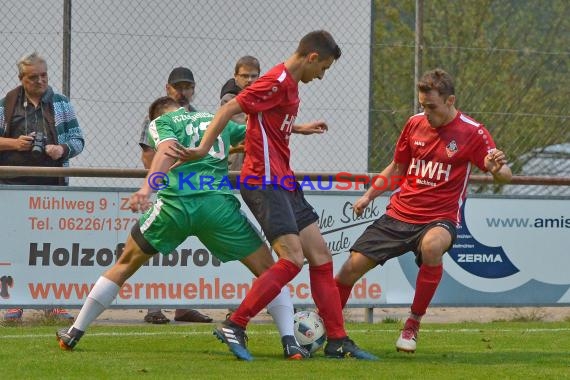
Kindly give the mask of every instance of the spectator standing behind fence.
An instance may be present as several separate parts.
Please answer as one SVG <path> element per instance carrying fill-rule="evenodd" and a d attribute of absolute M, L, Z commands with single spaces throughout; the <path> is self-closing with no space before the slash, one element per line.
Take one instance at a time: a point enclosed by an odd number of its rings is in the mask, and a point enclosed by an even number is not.
<path fill-rule="evenodd" d="M 197 111 L 190 103 L 192 100 L 195 89 L 195 82 L 193 74 L 190 69 L 183 67 L 177 67 L 172 70 L 168 78 L 168 81 L 165 87 L 167 96 L 177 101 L 179 105 L 189 111 Z M 148 115 L 144 118 L 139 144 L 142 149 L 141 159 L 145 168 L 149 169 L 155 154 L 155 150 L 150 145 L 148 138 L 148 129 L 150 122 Z M 175 309 L 174 321 L 187 322 L 194 322 L 207 323 L 212 322 L 212 318 L 192 309 Z M 164 324 L 170 321 L 162 312 L 161 308 L 149 308 L 144 318 L 144 322 L 155 324 Z"/>
<path fill-rule="evenodd" d="M 35 51 L 22 57 L 17 63 L 18 75 L 21 85 L 10 91 L 0 101 L 0 166 L 11 166 L 67 167 L 69 163 L 69 159 L 78 155 L 84 148 L 84 139 L 72 105 L 67 97 L 54 91 L 48 84 L 47 61 Z M 0 184 L 21 185 L 67 185 L 67 177 L 37 177 L 22 177 L 0 178 Z M 45 310 L 47 316 L 68 320 L 74 319 L 66 310 L 58 308 L 50 308 Z M 3 318 L 8 321 L 21 321 L 23 314 L 23 308 L 8 309 Z"/>
<path fill-rule="evenodd" d="M 220 97 L 221 98 L 220 105 L 222 106 L 229 101 L 234 98 L 245 88 L 252 84 L 260 76 L 260 65 L 258 59 L 252 56 L 243 56 L 236 63 L 234 71 L 234 78 L 228 80 L 222 87 Z M 242 141 L 238 146 L 230 148 L 229 165 L 229 170 L 236 171 L 241 170 L 244 157 L 244 146 Z M 233 116 L 231 120 L 240 124 L 246 124 L 247 115 L 243 112 Z"/>
<path fill-rule="evenodd" d="M 250 320 L 276 296 L 284 286 L 299 274 L 306 258 L 309 264 L 311 293 L 327 330 L 327 343 L 324 349 L 325 356 L 333 358 L 353 357 L 365 360 L 377 360 L 375 356 L 361 349 L 350 339 L 345 331 L 341 303 L 334 279 L 332 257 L 317 224 L 319 217 L 305 198 L 301 187 L 294 180 L 294 174 L 290 166 L 289 140 L 292 133 L 306 134 L 323 133 L 328 127 L 324 121 L 320 120 L 302 124 L 295 123 L 299 107 L 299 82 L 308 83 L 314 79 L 323 79 L 326 72 L 341 55 L 341 51 L 331 34 L 323 29 L 304 35 L 295 51 L 286 61 L 275 66 L 232 100 L 219 109 L 205 134 L 199 147 L 195 149 L 173 148 L 173 156 L 185 160 L 200 158 L 206 155 L 232 116 L 245 111 L 248 115 L 246 139 L 246 157 L 241 173 L 242 183 L 240 190 L 242 197 L 259 223 L 279 258 L 273 266 L 257 279 L 237 310 L 214 332 L 238 358 L 246 358 L 251 356 L 246 346 L 246 327 Z"/>
<path fill-rule="evenodd" d="M 350 256 L 337 274 L 336 279 L 343 308 L 347 302 L 354 284 L 369 270 L 407 252 L 414 252 L 419 269 L 410 315 L 396 343 L 397 351 L 415 352 L 421 318 L 426 312 L 440 282 L 443 273 L 442 256 L 452 245 L 456 237 L 456 227 L 460 221 L 460 207 L 465 200 L 468 180 L 472 164 L 493 175 L 495 181 L 503 183 L 510 181 L 512 174 L 506 163 L 505 154 L 496 148 L 491 136 L 484 126 L 455 108 L 455 96 L 453 80 L 449 74 L 439 68 L 425 73 L 417 85 L 419 103 L 425 111 L 409 118 L 397 142 L 393 160 L 380 174 L 375 186 L 370 187 L 363 196 L 354 203 L 354 212 L 359 216 L 373 199 L 382 194 L 384 187 L 383 179 L 406 176 L 400 187 L 392 195 L 385 214 L 368 227 L 351 248 Z"/>
<path fill-rule="evenodd" d="M 56 334 L 61 348 L 69 350 L 74 348 L 88 327 L 111 303 L 126 280 L 157 252 L 167 255 L 190 236 L 195 236 L 222 262 L 239 260 L 257 277 L 275 263 L 268 248 L 240 208 L 241 204 L 233 194 L 227 182 L 228 170 L 227 157 L 229 152 L 224 148 L 243 140 L 246 127 L 230 121 L 228 126 L 218 140 L 218 145 L 203 159 L 170 170 L 175 160 L 168 156 L 169 147 L 178 142 L 186 146 L 198 145 L 213 116 L 204 112 L 189 112 L 182 108 L 172 98 L 165 96 L 154 101 L 149 109 L 151 140 L 157 152 L 142 187 L 130 197 L 130 208 L 134 211 L 147 210 L 133 227 L 122 254 L 116 263 L 99 278 L 89 294 L 73 326 L 59 330 Z M 268 308 L 279 330 L 285 358 L 298 360 L 309 357 L 309 353 L 295 341 L 293 326 L 293 305 L 288 287 L 283 287 Z M 158 189 L 153 184 L 154 173 L 168 173 L 169 181 Z M 187 183 L 180 181 L 180 176 L 189 173 L 197 174 Z M 202 187 L 201 179 L 205 175 L 214 181 L 210 184 Z M 153 190 L 158 190 L 157 199 L 152 205 L 149 200 Z"/>

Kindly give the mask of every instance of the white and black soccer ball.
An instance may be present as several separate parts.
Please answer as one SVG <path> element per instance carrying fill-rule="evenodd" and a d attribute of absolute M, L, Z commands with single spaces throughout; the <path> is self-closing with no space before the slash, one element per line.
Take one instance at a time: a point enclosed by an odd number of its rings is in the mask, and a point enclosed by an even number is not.
<path fill-rule="evenodd" d="M 318 314 L 312 311 L 299 311 L 294 316 L 294 332 L 297 342 L 303 347 L 312 353 L 315 352 L 323 346 L 326 340 L 326 332 L 323 320 Z"/>

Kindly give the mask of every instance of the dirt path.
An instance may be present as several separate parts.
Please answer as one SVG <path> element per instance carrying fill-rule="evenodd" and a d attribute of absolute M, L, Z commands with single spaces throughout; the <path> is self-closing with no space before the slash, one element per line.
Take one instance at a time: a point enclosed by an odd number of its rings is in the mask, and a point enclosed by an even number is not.
<path fill-rule="evenodd" d="M 548 322 L 559 321 L 570 321 L 570 306 L 562 307 L 532 307 L 510 308 L 485 307 L 463 308 L 456 307 L 430 308 L 423 321 L 427 323 L 456 323 L 468 321 L 481 322 L 487 322 L 503 320 L 531 320 Z M 144 324 L 143 319 L 146 313 L 146 309 L 113 309 L 105 311 L 97 320 L 96 324 L 118 325 L 125 324 Z M 395 319 L 404 321 L 408 314 L 408 308 L 394 308 L 382 307 L 373 309 L 373 322 L 377 323 L 387 319 Z M 350 308 L 345 311 L 345 317 L 347 321 L 360 322 L 366 321 L 369 315 L 368 310 L 361 308 Z M 228 311 L 224 309 L 200 309 L 201 312 L 214 318 L 214 322 L 219 322 L 224 319 Z M 43 311 L 26 309 L 24 313 L 24 321 L 41 318 Z M 271 322 L 271 317 L 263 310 L 253 321 L 259 323 Z M 185 322 L 174 322 L 174 309 L 164 309 L 164 314 L 176 324 Z M 76 317 L 80 310 L 74 309 L 69 312 Z"/>

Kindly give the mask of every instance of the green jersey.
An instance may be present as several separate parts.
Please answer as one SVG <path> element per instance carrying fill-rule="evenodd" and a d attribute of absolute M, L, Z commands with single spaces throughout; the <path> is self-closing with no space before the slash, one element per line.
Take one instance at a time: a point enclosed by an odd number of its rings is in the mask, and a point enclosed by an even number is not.
<path fill-rule="evenodd" d="M 213 192 L 220 192 L 231 193 L 232 187 L 228 177 L 228 153 L 231 145 L 236 145 L 245 138 L 245 126 L 230 121 L 219 136 L 206 156 L 199 160 L 187 162 L 168 172 L 168 185 L 157 193 L 162 196 L 183 195 L 192 195 Z M 206 112 L 188 112 L 183 107 L 175 111 L 164 114 L 150 123 L 148 133 L 151 147 L 156 150 L 161 141 L 175 140 L 185 147 L 198 147 L 204 134 L 214 115 Z"/>

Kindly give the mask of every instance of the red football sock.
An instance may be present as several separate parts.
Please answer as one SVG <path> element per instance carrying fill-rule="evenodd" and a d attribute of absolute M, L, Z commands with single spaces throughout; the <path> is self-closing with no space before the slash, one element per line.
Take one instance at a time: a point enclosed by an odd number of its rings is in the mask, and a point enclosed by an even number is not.
<path fill-rule="evenodd" d="M 416 282 L 416 288 L 411 310 L 412 314 L 422 317 L 426 312 L 427 308 L 431 301 L 441 280 L 443 271 L 443 265 L 435 266 L 428 266 L 423 263 L 420 267 Z"/>
<path fill-rule="evenodd" d="M 252 287 L 235 312 L 231 314 L 230 321 L 245 329 L 249 320 L 259 313 L 265 307 L 280 293 L 282 288 L 289 282 L 302 270 L 290 261 L 283 259 L 279 259 L 271 268 L 266 271 L 258 278 L 254 282 Z"/>
<path fill-rule="evenodd" d="M 335 280 L 337 289 L 339 293 L 340 297 L 341 304 L 341 308 L 345 309 L 344 308 L 350 296 L 353 286 L 354 285 L 347 285 L 340 283 L 336 278 Z"/>
<path fill-rule="evenodd" d="M 312 296 L 318 309 L 318 312 L 323 319 L 327 333 L 328 338 L 335 339 L 343 338 L 347 336 L 344 326 L 344 322 L 339 294 L 333 276 L 333 264 L 330 262 L 319 266 L 310 266 L 310 279 Z"/>

